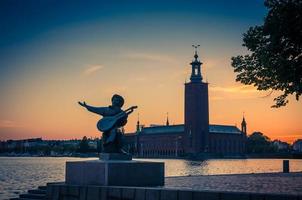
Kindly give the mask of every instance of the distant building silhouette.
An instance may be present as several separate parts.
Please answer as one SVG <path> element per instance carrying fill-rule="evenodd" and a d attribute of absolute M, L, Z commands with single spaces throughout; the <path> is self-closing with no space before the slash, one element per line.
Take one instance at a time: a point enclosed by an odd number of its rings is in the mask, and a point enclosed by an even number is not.
<path fill-rule="evenodd" d="M 290 150 L 290 144 L 289 144 L 286 142 L 284 142 L 279 140 L 275 140 L 272 142 L 275 147 L 276 147 L 278 152 L 289 152 Z"/>
<path fill-rule="evenodd" d="M 201 67 L 202 63 L 198 58 L 196 47 L 195 45 L 195 53 L 193 61 L 190 63 L 192 70 L 189 83 L 185 83 L 185 87 L 184 124 L 170 125 L 168 117 L 165 125 L 153 125 L 149 127 L 142 127 L 138 118 L 136 132 L 134 133 L 129 133 L 125 135 L 125 146 L 129 152 L 135 155 L 143 157 L 171 157 L 187 155 L 197 156 L 200 155 L 209 154 L 221 156 L 228 155 L 238 156 L 245 154 L 245 146 L 247 131 L 247 125 L 244 116 L 241 125 L 241 131 L 236 126 L 228 125 L 219 125 L 209 124 L 208 83 L 204 82 L 201 73 Z"/>
<path fill-rule="evenodd" d="M 296 140 L 293 144 L 293 150 L 297 152 L 301 152 L 302 154 L 302 139 L 300 139 Z"/>

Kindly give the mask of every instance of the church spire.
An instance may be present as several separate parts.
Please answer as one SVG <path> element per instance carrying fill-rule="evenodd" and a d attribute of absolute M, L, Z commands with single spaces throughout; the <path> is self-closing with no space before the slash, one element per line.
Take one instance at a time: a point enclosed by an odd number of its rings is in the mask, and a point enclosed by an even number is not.
<path fill-rule="evenodd" d="M 169 120 L 168 111 L 167 114 L 166 126 L 169 126 Z"/>
<path fill-rule="evenodd" d="M 197 48 L 201 45 L 193 45 L 191 46 L 195 48 L 195 51 L 194 60 L 190 63 L 192 67 L 192 71 L 191 76 L 190 78 L 191 82 L 201 82 L 202 80 L 201 69 L 202 61 L 201 63 L 198 59 L 198 57 Z"/>
<path fill-rule="evenodd" d="M 137 116 L 137 120 L 136 131 L 139 132 L 140 132 L 140 125 L 139 116 L 139 112 Z"/>
<path fill-rule="evenodd" d="M 246 135 L 247 133 L 247 124 L 245 120 L 244 113 L 243 114 L 243 118 L 241 124 L 241 132 Z"/>

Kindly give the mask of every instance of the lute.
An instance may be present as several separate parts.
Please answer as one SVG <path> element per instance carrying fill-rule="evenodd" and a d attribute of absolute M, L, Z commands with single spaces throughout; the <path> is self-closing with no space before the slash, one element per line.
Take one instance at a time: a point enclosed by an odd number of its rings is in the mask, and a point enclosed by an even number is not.
<path fill-rule="evenodd" d="M 113 128 L 118 121 L 123 118 L 127 116 L 133 112 L 137 107 L 138 106 L 133 106 L 113 116 L 110 116 L 104 117 L 100 120 L 98 121 L 97 126 L 98 130 L 102 131 L 103 132 L 107 131 Z"/>

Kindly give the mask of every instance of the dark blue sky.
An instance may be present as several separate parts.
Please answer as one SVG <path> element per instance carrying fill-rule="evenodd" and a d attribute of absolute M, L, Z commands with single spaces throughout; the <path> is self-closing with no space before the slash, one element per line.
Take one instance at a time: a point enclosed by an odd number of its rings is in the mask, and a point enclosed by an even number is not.
<path fill-rule="evenodd" d="M 207 0 L 203 1 L 193 0 L 186 1 L 182 0 L 168 1 L 67 1 L 31 0 L 25 1 L 15 0 L 1 0 L 0 5 L 0 67 L 2 71 L 2 83 L 9 77 L 24 73 L 26 63 L 33 62 L 39 57 L 50 56 L 54 53 L 75 44 L 88 45 L 98 44 L 110 52 L 111 48 L 144 48 L 148 47 L 154 50 L 161 44 L 167 52 L 169 47 L 180 52 L 182 44 L 201 43 L 205 46 L 222 47 L 240 46 L 242 33 L 250 26 L 261 23 L 266 11 L 262 1 L 258 0 L 243 1 L 235 0 L 225 1 L 221 0 L 215 1 Z M 213 52 L 217 49 L 208 48 L 208 52 Z M 223 37 L 227 39 L 220 41 Z"/>
<path fill-rule="evenodd" d="M 199 16 L 203 16 L 216 19 L 223 18 L 231 20 L 248 21 L 253 21 L 257 22 L 265 13 L 265 9 L 261 1 L 247 1 L 235 0 L 225 1 L 221 0 L 215 1 L 208 0 L 202 1 L 186 1 L 182 0 L 170 1 L 76 1 L 54 1 L 44 0 L 46 1 L 32 0 L 23 1 L 17 0 L 0 1 L 0 15 L 1 35 L 0 42 L 1 48 L 12 45 L 18 45 L 19 43 L 28 42 L 40 34 L 47 31 L 76 23 L 76 24 L 99 20 L 101 21 L 106 20 L 110 21 L 115 18 L 121 18 L 125 17 L 125 25 L 127 17 L 134 16 L 141 19 L 142 24 L 145 17 L 150 15 L 154 17 L 157 15 L 170 18 L 171 17 L 184 15 Z"/>

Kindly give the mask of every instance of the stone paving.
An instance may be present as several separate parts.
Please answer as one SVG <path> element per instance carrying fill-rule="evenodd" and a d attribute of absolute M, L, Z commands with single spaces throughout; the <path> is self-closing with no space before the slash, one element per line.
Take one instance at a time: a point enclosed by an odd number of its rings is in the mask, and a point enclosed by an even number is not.
<path fill-rule="evenodd" d="M 183 189 L 205 191 L 220 191 L 234 192 L 255 193 L 278 194 L 302 195 L 302 173 L 276 173 L 254 174 L 245 174 L 223 175 L 216 175 L 194 176 L 172 177 L 165 177 L 165 188 Z"/>

